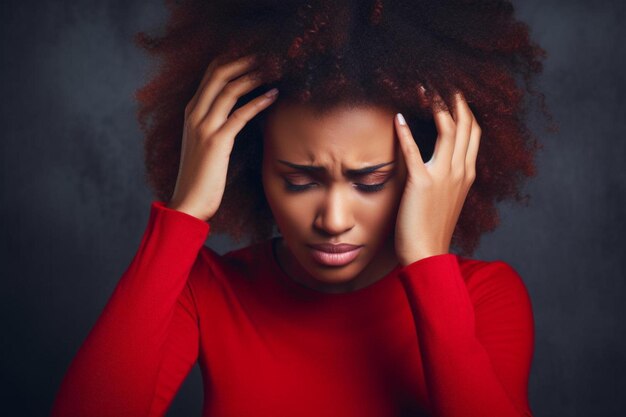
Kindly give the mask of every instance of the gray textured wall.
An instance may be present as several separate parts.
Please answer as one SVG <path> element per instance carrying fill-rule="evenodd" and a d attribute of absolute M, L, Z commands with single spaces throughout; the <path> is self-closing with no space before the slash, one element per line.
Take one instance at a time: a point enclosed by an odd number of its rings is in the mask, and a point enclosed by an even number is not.
<path fill-rule="evenodd" d="M 1 60 L 1 205 L 0 264 L 3 330 L 0 378 L 6 415 L 45 416 L 64 372 L 136 251 L 149 214 L 150 195 L 142 179 L 141 135 L 134 117 L 133 91 L 146 79 L 147 59 L 130 43 L 133 33 L 160 24 L 166 15 L 162 2 L 131 1 L 81 2 L 4 0 L 0 5 Z M 550 53 L 541 82 L 561 131 L 555 135 L 545 135 L 545 148 L 539 159 L 540 174 L 526 189 L 532 196 L 529 208 L 502 206 L 502 224 L 498 231 L 485 237 L 476 258 L 507 260 L 523 276 L 532 297 L 536 323 L 536 347 L 530 385 L 530 402 L 536 416 L 617 416 L 626 413 L 623 391 L 626 387 L 626 336 L 619 318 L 625 317 L 624 205 L 626 138 L 624 95 L 624 7 L 621 1 L 518 1 L 518 14 L 532 26 L 534 36 Z M 199 415 L 201 404 L 201 378 L 195 367 L 169 412 L 170 416 Z M 221 253 L 232 247 L 230 241 L 214 235 L 208 243 Z"/>

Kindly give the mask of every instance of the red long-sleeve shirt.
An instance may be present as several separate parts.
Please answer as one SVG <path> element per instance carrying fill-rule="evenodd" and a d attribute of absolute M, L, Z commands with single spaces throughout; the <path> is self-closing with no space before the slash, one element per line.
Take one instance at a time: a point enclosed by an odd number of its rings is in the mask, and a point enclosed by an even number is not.
<path fill-rule="evenodd" d="M 137 252 L 67 371 L 52 408 L 52 416 L 163 416 L 195 361 L 199 361 L 204 383 L 203 416 L 341 417 L 430 416 L 447 417 L 530 416 L 527 387 L 534 346 L 534 323 L 530 297 L 520 276 L 505 262 L 476 260 L 451 254 L 431 256 L 396 269 L 372 285 L 350 293 L 324 293 L 306 287 L 290 279 L 276 262 L 272 239 L 221 255 L 204 245 L 211 224 L 179 211 L 167 208 L 164 202 L 153 200 L 147 227 Z"/>

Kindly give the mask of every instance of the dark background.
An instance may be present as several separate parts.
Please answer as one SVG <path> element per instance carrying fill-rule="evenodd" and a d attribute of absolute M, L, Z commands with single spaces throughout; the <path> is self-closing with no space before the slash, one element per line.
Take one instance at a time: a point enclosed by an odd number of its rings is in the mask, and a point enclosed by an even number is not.
<path fill-rule="evenodd" d="M 142 136 L 135 118 L 134 91 L 146 81 L 149 60 L 130 42 L 134 33 L 163 24 L 166 10 L 162 1 L 65 2 L 4 0 L 0 3 L 1 63 L 0 117 L 1 125 L 0 259 L 2 324 L 0 369 L 3 415 L 46 416 L 61 378 L 137 249 L 148 218 L 151 195 L 143 181 Z M 516 2 L 519 16 L 531 25 L 533 35 L 549 53 L 541 83 L 561 132 L 551 135 L 540 131 L 545 147 L 538 160 L 539 176 L 525 189 L 532 195 L 529 207 L 502 205 L 502 227 L 484 238 L 475 258 L 506 260 L 522 275 L 531 295 L 536 323 L 536 344 L 530 383 L 530 403 L 536 417 L 561 416 L 626 416 L 626 337 L 623 320 L 626 315 L 624 218 L 626 144 L 624 71 L 625 9 L 622 1 L 565 1 L 527 0 Z M 168 416 L 199 416 L 202 401 L 200 372 L 195 366 L 172 405 Z M 211 236 L 206 244 L 222 253 L 235 247 L 227 237 Z"/>

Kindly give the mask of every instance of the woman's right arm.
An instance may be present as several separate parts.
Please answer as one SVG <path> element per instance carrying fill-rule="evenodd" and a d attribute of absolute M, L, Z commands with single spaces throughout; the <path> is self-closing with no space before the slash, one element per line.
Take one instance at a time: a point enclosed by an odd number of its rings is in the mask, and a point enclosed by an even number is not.
<path fill-rule="evenodd" d="M 179 211 L 168 208 L 161 201 L 154 201 L 151 206 L 150 217 L 137 253 L 118 283 L 103 311 L 73 360 L 63 380 L 52 408 L 52 416 L 130 416 L 163 415 L 175 393 L 197 359 L 198 347 L 198 334 L 196 310 L 187 278 L 209 232 L 209 223 Z"/>
<path fill-rule="evenodd" d="M 188 279 L 196 258 L 209 232 L 209 221 L 218 210 L 225 188 L 228 164 L 237 133 L 257 114 L 275 101 L 277 94 L 266 94 L 253 99 L 230 114 L 238 98 L 262 84 L 262 80 L 250 71 L 259 65 L 249 56 L 222 65 L 217 58 L 211 62 L 196 93 L 186 107 L 179 171 L 173 195 L 167 206 L 161 201 L 153 202 L 148 223 L 138 251 L 129 267 L 120 280 L 102 313 L 68 369 L 53 405 L 52 416 L 72 417 L 77 416 L 159 416 L 164 414 L 175 393 L 197 358 L 198 350 L 197 312 Z"/>

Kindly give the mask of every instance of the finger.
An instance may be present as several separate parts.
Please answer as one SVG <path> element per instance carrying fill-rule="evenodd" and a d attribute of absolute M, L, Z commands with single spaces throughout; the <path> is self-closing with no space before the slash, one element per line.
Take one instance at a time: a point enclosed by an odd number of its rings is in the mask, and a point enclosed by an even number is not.
<path fill-rule="evenodd" d="M 474 179 L 476 175 L 476 165 L 477 157 L 482 131 L 477 121 L 472 114 L 473 120 L 472 127 L 470 137 L 466 159 L 466 175 Z"/>
<path fill-rule="evenodd" d="M 220 55 L 213 59 L 210 63 L 205 72 L 197 89 L 198 90 L 202 90 L 208 81 L 210 77 L 213 72 L 218 66 L 226 64 L 225 57 L 224 55 Z"/>
<path fill-rule="evenodd" d="M 470 140 L 470 136 L 473 120 L 473 116 L 467 103 L 461 93 L 457 93 L 455 96 L 455 109 L 454 111 L 456 123 L 455 144 L 452 157 L 452 167 L 455 167 L 464 171 L 466 162 L 468 145 Z"/>
<path fill-rule="evenodd" d="M 219 56 L 210 63 L 213 65 L 214 70 L 220 66 L 240 63 L 244 65 L 244 72 L 246 67 L 247 69 L 258 67 L 259 64 L 258 59 L 258 55 L 255 53 L 240 57 L 236 60 L 232 61 L 227 61 L 224 55 Z M 210 80 L 210 72 L 204 76 L 200 84 L 200 88 L 204 88 Z M 234 76 L 233 78 L 238 76 L 242 74 L 243 72 L 238 73 L 240 74 Z M 246 61 L 250 66 L 245 67 Z"/>
<path fill-rule="evenodd" d="M 194 121 L 199 122 L 204 118 L 215 98 L 222 90 L 227 83 L 233 79 L 239 77 L 257 66 L 255 57 L 249 55 L 223 65 L 215 65 L 211 71 L 207 69 L 206 80 L 198 89 L 192 100 L 190 116 Z"/>
<path fill-rule="evenodd" d="M 397 113 L 394 122 L 399 140 L 408 175 L 415 176 L 424 175 L 427 171 L 426 166 L 425 166 L 418 146 L 414 139 L 409 127 L 401 113 Z"/>
<path fill-rule="evenodd" d="M 249 73 L 228 83 L 217 96 L 211 105 L 202 123 L 214 125 L 215 130 L 220 127 L 225 121 L 240 97 L 260 86 L 263 82 L 256 73 Z"/>
<path fill-rule="evenodd" d="M 199 84 L 193 96 L 189 102 L 187 107 L 191 109 L 195 108 L 198 100 L 205 88 L 206 84 L 210 78 L 211 75 L 217 67 L 223 64 L 225 58 L 222 54 L 213 59 L 207 67 Z"/>
<path fill-rule="evenodd" d="M 431 160 L 427 162 L 438 166 L 446 171 L 450 170 L 452 154 L 454 148 L 456 124 L 449 111 L 445 109 L 437 110 L 433 106 L 432 108 L 434 120 L 438 134 L 436 141 L 435 146 Z M 437 93 L 434 93 L 434 101 L 439 103 L 444 102 Z"/>
<path fill-rule="evenodd" d="M 278 95 L 278 90 L 274 88 L 264 94 L 255 98 L 241 107 L 234 111 L 226 121 L 219 129 L 216 134 L 224 134 L 230 137 L 235 137 L 253 117 L 273 103 L 276 99 Z"/>

